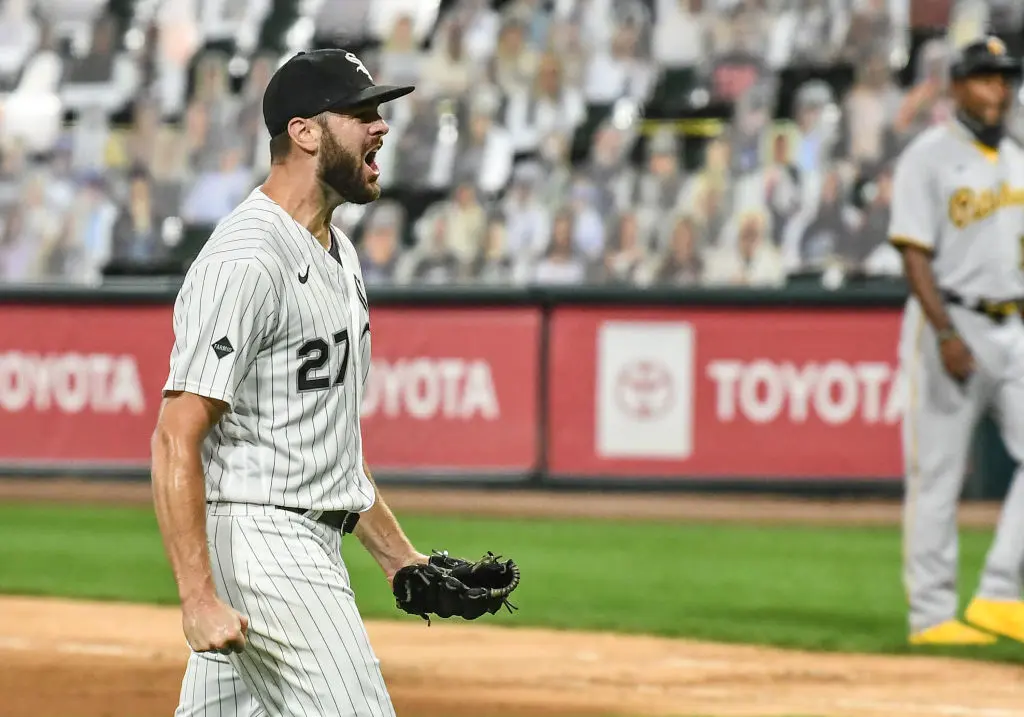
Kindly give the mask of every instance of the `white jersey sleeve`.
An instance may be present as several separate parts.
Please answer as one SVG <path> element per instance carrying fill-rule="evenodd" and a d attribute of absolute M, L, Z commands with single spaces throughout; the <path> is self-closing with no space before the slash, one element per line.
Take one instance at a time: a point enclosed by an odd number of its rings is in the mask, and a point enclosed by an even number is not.
<path fill-rule="evenodd" d="M 170 359 L 170 371 L 163 390 L 185 391 L 233 404 L 234 394 L 259 350 L 263 347 L 273 332 L 279 300 L 273 281 L 261 262 L 255 258 L 234 259 L 223 261 L 212 260 L 190 267 L 174 304 L 173 325 L 175 340 Z"/>
<path fill-rule="evenodd" d="M 943 216 L 942 202 L 935 184 L 936 178 L 931 170 L 927 145 L 916 143 L 908 147 L 897 161 L 893 177 L 890 226 L 888 233 L 890 242 L 899 247 L 914 246 L 934 252 Z"/>

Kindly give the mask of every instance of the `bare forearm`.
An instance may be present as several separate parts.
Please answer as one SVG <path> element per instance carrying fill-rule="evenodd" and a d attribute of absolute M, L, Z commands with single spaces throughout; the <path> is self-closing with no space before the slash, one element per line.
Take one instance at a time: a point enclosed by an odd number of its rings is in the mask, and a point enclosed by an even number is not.
<path fill-rule="evenodd" d="M 372 477 L 369 468 L 364 459 L 363 468 L 375 489 L 375 504 L 361 515 L 354 534 L 389 577 L 402 567 L 415 561 L 419 554 L 405 535 L 394 515 L 384 500 Z"/>
<path fill-rule="evenodd" d="M 177 583 L 180 598 L 183 604 L 202 600 L 215 594 L 208 548 L 205 521 L 205 492 L 203 472 L 198 446 L 158 431 L 153 438 L 153 466 L 152 485 L 155 511 L 167 554 Z"/>
<path fill-rule="evenodd" d="M 948 330 L 953 327 L 933 275 L 930 264 L 930 258 L 923 251 L 907 247 L 904 251 L 904 266 L 910 288 L 920 303 L 928 321 L 937 332 Z"/>

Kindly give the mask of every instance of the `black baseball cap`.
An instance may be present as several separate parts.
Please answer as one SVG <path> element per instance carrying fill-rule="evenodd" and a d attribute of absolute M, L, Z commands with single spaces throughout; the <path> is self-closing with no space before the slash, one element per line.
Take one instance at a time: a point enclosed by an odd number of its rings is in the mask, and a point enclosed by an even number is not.
<path fill-rule="evenodd" d="M 272 137 L 285 132 L 289 121 L 294 117 L 310 118 L 326 111 L 342 111 L 369 104 L 387 102 L 411 93 L 415 88 L 411 86 L 377 85 L 362 62 L 354 53 L 341 49 L 321 49 L 307 52 L 300 52 L 285 62 L 272 76 L 264 93 L 263 110 L 265 124 Z"/>
<path fill-rule="evenodd" d="M 1006 46 L 1000 38 L 993 36 L 988 36 L 970 43 L 959 50 L 951 65 L 951 74 L 954 79 L 962 79 L 981 74 L 1001 74 L 1018 78 L 1022 75 L 1022 65 L 1020 59 L 1009 54 Z"/>

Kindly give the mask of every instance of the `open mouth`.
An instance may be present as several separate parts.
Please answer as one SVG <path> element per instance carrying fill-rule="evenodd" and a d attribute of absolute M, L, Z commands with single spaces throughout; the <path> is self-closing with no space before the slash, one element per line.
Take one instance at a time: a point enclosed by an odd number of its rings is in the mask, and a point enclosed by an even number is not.
<path fill-rule="evenodd" d="M 364 155 L 364 162 L 373 173 L 378 173 L 379 169 L 376 163 L 376 155 L 380 148 L 379 146 Z"/>

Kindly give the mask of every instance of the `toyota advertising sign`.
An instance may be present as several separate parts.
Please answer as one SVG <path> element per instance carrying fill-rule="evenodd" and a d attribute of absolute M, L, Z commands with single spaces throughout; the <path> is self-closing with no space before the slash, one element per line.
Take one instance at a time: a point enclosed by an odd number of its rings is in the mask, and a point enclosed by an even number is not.
<path fill-rule="evenodd" d="M 71 306 L 43 305 L 5 306 L 0 315 L 0 462 L 10 465 L 43 466 L 68 465 L 70 470 L 81 466 L 145 467 L 149 460 L 149 443 L 160 402 L 160 392 L 169 368 L 169 352 L 173 342 L 170 305 Z"/>
<path fill-rule="evenodd" d="M 677 322 L 657 322 L 607 321 L 598 326 L 597 345 L 597 382 L 595 450 L 604 459 L 639 458 L 687 459 L 693 452 L 693 404 L 686 400 L 686 386 L 692 385 L 694 332 L 691 325 Z"/>
<path fill-rule="evenodd" d="M 557 309 L 551 323 L 550 398 L 549 471 L 558 476 L 726 479 L 898 479 L 901 474 L 899 427 L 905 393 L 895 362 L 900 313 L 891 310 L 777 309 L 639 309 L 586 307 Z"/>
<path fill-rule="evenodd" d="M 522 477 L 538 468 L 541 311 L 531 307 L 446 309 L 379 307 L 371 312 L 372 366 L 362 408 L 365 450 L 370 465 L 381 474 Z M 55 304 L 7 305 L 0 314 L 0 463 L 7 472 L 33 469 L 149 471 L 150 442 L 167 373 L 172 342 L 171 305 L 100 305 L 70 306 Z"/>
<path fill-rule="evenodd" d="M 540 380 L 539 352 L 541 327 L 540 311 L 532 308 L 401 308 L 385 307 L 372 311 L 373 358 L 369 384 L 362 405 L 364 445 L 372 469 L 403 474 L 428 473 L 494 475 L 523 475 L 537 469 L 540 411 L 538 384 Z"/>
<path fill-rule="evenodd" d="M 901 473 L 899 426 L 905 397 L 896 362 L 900 314 L 896 309 L 710 308 L 599 306 L 384 306 L 372 309 L 373 359 L 362 407 L 365 452 L 372 467 L 384 476 L 522 479 L 534 474 L 612 480 L 897 480 Z M 0 315 L 0 463 L 8 472 L 31 468 L 67 472 L 114 469 L 148 472 L 150 435 L 155 423 L 172 340 L 170 304 L 43 305 L 7 305 Z"/>

